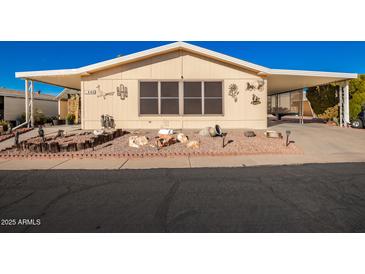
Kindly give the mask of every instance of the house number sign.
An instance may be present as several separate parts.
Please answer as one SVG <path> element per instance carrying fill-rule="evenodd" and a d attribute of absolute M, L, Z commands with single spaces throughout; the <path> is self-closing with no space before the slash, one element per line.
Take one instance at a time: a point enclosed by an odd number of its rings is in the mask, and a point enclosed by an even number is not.
<path fill-rule="evenodd" d="M 85 93 L 85 95 L 96 95 L 96 90 L 86 90 Z"/>
<path fill-rule="evenodd" d="M 97 95 L 97 97 L 103 97 L 105 100 L 107 96 L 111 96 L 114 95 L 115 92 L 105 92 L 102 90 L 101 89 L 99 84 L 97 87 L 96 85 L 96 89 L 86 90 L 85 91 L 85 95 Z M 117 95 L 118 96 L 119 96 L 121 100 L 125 100 L 128 96 L 128 88 L 122 84 L 120 84 L 120 85 L 116 87 Z"/>

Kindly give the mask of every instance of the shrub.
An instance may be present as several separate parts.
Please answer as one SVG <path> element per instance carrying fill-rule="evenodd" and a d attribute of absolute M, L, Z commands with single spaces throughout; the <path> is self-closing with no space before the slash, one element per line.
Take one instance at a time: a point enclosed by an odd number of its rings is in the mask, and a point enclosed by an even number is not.
<path fill-rule="evenodd" d="M 324 113 L 318 115 L 319 118 L 324 119 L 328 121 L 328 120 L 337 121 L 338 119 L 338 107 L 336 104 L 335 106 L 327 108 L 324 112 Z"/>
<path fill-rule="evenodd" d="M 356 119 L 363 105 L 365 105 L 365 75 L 360 75 L 359 78 L 351 80 L 350 83 L 350 119 Z"/>
<path fill-rule="evenodd" d="M 34 116 L 34 123 L 37 125 L 43 125 L 47 122 L 47 118 L 41 110 L 37 109 L 35 109 Z"/>
<path fill-rule="evenodd" d="M 66 121 L 69 123 L 73 123 L 75 119 L 75 115 L 71 113 L 68 113 L 66 117 Z"/>
<path fill-rule="evenodd" d="M 2 126 L 4 131 L 7 131 L 9 126 L 8 122 L 3 120 L 0 120 L 0 126 Z"/>
<path fill-rule="evenodd" d="M 356 119 L 358 115 L 361 111 L 362 109 L 365 105 L 365 92 L 358 92 L 360 93 L 355 93 L 350 101 L 350 119 Z"/>

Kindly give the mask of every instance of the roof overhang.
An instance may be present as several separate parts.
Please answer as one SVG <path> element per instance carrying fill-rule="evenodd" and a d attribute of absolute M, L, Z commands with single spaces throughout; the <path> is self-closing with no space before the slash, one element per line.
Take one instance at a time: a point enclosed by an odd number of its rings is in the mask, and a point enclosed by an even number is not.
<path fill-rule="evenodd" d="M 311 71 L 285 70 L 272 69 L 258 65 L 236 58 L 183 42 L 173 43 L 139 52 L 90 65 L 74 69 L 40 71 L 16 72 L 16 77 L 54 85 L 67 88 L 81 90 L 81 77 L 87 75 L 103 70 L 129 63 L 134 62 L 170 52 L 178 50 L 183 50 L 189 52 L 194 53 L 220 61 L 232 65 L 243 68 L 268 79 L 268 93 L 270 94 L 331 83 L 332 82 L 342 81 L 350 79 L 357 78 L 357 74 Z"/>
<path fill-rule="evenodd" d="M 57 100 L 63 99 L 67 99 L 68 97 L 68 95 L 80 94 L 80 91 L 78 90 L 66 88 L 62 90 L 56 97 Z"/>
<path fill-rule="evenodd" d="M 352 73 L 322 72 L 320 71 L 311 71 L 289 70 L 284 70 L 272 69 L 268 75 L 267 73 L 268 87 L 268 95 L 272 94 L 290 91 L 301 89 L 308 87 L 318 86 L 336 82 L 339 82 L 357 78 L 359 75 Z"/>

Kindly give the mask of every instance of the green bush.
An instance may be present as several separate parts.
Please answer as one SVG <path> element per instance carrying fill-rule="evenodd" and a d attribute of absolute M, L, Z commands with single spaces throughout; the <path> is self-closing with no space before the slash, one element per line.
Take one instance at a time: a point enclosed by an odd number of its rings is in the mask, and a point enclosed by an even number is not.
<path fill-rule="evenodd" d="M 66 121 L 70 124 L 72 124 L 73 123 L 75 119 L 75 115 L 71 113 L 68 113 L 66 117 Z"/>
<path fill-rule="evenodd" d="M 355 120 L 365 104 L 365 92 L 358 92 L 360 93 L 355 93 L 350 101 L 350 119 Z"/>
<path fill-rule="evenodd" d="M 354 79 L 350 81 L 350 118 L 351 120 L 356 119 L 363 105 L 365 105 L 365 75 L 361 75 L 356 79 Z"/>
<path fill-rule="evenodd" d="M 47 118 L 41 110 L 37 109 L 35 109 L 34 116 L 34 121 L 35 125 L 45 125 L 43 124 L 47 123 Z"/>
<path fill-rule="evenodd" d="M 0 121 L 0 126 L 2 126 L 4 131 L 6 132 L 8 129 L 9 125 L 7 121 L 1 120 Z"/>

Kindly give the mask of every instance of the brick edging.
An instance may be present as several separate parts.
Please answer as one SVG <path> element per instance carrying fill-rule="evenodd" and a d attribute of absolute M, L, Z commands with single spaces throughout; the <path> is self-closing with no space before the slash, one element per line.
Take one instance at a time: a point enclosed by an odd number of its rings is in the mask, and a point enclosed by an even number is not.
<path fill-rule="evenodd" d="M 202 152 L 195 151 L 190 152 L 169 152 L 147 153 L 98 153 L 71 153 L 49 154 L 43 154 L 41 153 L 25 155 L 23 154 L 18 155 L 12 154 L 0 154 L 0 158 L 7 159 L 50 159 L 71 158 L 80 159 L 84 158 L 91 159 L 118 158 L 126 158 L 130 159 L 141 158 L 169 157 L 182 157 L 187 156 L 191 157 L 206 156 L 228 156 L 261 155 L 299 155 L 304 153 L 302 151 L 286 152 L 223 152 L 201 151 Z"/>
<path fill-rule="evenodd" d="M 12 133 L 12 134 L 7 137 L 7 138 L 0 140 L 0 143 L 12 138 L 15 137 L 15 133 Z M 29 129 L 20 133 L 20 135 L 30 132 L 32 129 L 33 131 L 33 128 L 29 128 Z"/>

